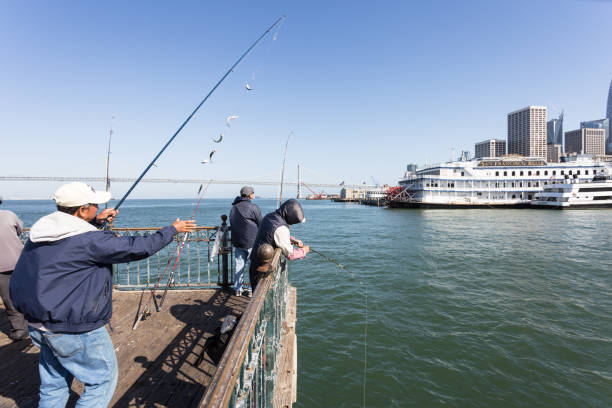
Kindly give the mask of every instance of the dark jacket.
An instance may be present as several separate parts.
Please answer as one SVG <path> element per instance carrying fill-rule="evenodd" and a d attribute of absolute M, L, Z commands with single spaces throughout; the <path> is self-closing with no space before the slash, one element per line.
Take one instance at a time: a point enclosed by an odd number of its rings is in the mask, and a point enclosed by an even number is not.
<path fill-rule="evenodd" d="M 170 243 L 177 230 L 172 226 L 165 227 L 151 235 L 143 237 L 117 237 L 110 231 L 87 230 L 83 233 L 79 230 L 54 236 L 32 237 L 36 223 L 15 267 L 10 284 L 10 295 L 16 308 L 23 314 L 29 322 L 42 323 L 47 330 L 65 332 L 82 332 L 94 330 L 109 322 L 112 314 L 112 264 L 127 262 L 143 259 L 155 253 Z"/>
<path fill-rule="evenodd" d="M 247 197 L 243 197 L 237 196 L 232 204 L 232 208 L 230 212 L 231 238 L 233 246 L 239 248 L 252 248 L 262 218 L 260 209 Z"/>
<path fill-rule="evenodd" d="M 274 236 L 277 229 L 281 226 L 287 226 L 303 222 L 304 218 L 302 207 L 296 199 L 289 199 L 283 203 L 279 209 L 266 215 L 261 222 L 250 257 L 250 267 L 249 274 L 251 285 L 254 291 L 259 279 L 259 275 L 257 269 L 261 264 L 257 253 L 260 246 L 267 243 L 273 246 L 271 247 L 277 248 Z"/>

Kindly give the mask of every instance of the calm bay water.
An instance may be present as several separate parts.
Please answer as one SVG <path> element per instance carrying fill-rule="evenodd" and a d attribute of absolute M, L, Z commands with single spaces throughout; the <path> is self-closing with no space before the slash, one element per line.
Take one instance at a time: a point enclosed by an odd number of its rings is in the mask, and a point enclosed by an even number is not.
<path fill-rule="evenodd" d="M 367 407 L 612 407 L 612 211 L 480 210 L 395 210 L 313 201 L 302 201 L 308 222 L 293 227 L 292 234 L 354 271 L 356 279 L 314 253 L 290 264 L 290 279 L 298 291 L 298 407 L 362 407 L 364 394 Z M 131 200 L 122 205 L 116 226 L 164 226 L 176 217 L 189 218 L 196 200 Z M 29 227 L 39 217 L 53 210 L 51 201 L 7 201 L 0 208 L 15 211 Z M 196 218 L 200 225 L 219 225 L 219 215 L 229 212 L 231 200 L 205 199 Z M 365 305 L 364 289 L 358 280 L 366 283 L 368 296 L 367 355 L 366 383 L 364 388 L 364 353 Z M 275 209 L 274 200 L 255 200 L 264 213 Z"/>

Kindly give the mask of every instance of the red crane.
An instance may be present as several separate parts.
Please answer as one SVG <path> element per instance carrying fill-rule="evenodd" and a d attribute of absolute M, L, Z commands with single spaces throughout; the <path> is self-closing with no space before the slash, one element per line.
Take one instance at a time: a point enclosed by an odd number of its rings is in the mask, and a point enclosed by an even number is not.
<path fill-rule="evenodd" d="M 307 188 L 312 194 L 309 195 L 305 198 L 308 200 L 321 200 L 326 199 L 328 198 L 327 194 L 323 192 L 319 193 L 316 192 L 306 184 L 302 182 L 301 184 Z"/>

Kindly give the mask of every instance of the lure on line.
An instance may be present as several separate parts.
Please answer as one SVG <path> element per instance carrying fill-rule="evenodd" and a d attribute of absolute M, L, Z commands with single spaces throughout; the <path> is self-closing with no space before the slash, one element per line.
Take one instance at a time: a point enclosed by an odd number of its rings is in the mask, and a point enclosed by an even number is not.
<path fill-rule="evenodd" d="M 214 138 L 213 141 L 215 143 L 219 143 L 221 142 L 223 138 L 223 134 L 221 133 L 219 137 L 219 139 L 215 140 Z"/>

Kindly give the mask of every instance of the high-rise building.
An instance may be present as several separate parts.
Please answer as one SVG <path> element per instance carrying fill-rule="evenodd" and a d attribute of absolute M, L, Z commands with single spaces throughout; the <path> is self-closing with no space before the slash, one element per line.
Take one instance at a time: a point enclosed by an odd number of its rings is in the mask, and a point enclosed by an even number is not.
<path fill-rule="evenodd" d="M 605 154 L 612 154 L 609 149 L 610 141 L 610 119 L 606 118 L 603 119 L 580 122 L 580 128 L 593 129 L 604 129 L 604 144 Z"/>
<path fill-rule="evenodd" d="M 563 112 L 561 112 L 558 119 L 552 119 L 547 122 L 547 144 L 562 144 L 563 140 Z"/>
<path fill-rule="evenodd" d="M 550 163 L 556 163 L 560 162 L 562 154 L 562 145 L 560 144 L 548 143 L 547 146 L 547 162 Z"/>
<path fill-rule="evenodd" d="M 508 154 L 516 154 L 531 157 L 539 157 L 547 160 L 547 123 L 546 119 L 547 111 L 546 107 L 540 106 L 529 106 L 522 109 L 512 112 L 508 114 Z"/>
<path fill-rule="evenodd" d="M 565 133 L 565 154 L 588 154 L 601 155 L 605 154 L 605 130 L 600 128 L 583 128 L 571 131 Z"/>
<path fill-rule="evenodd" d="M 499 139 L 490 139 L 475 144 L 475 158 L 490 157 L 499 157 L 506 154 L 506 141 Z"/>
<path fill-rule="evenodd" d="M 607 104 L 606 117 L 608 120 L 608 130 L 606 142 L 606 154 L 611 154 L 612 156 L 612 135 L 610 132 L 609 127 L 612 122 L 612 81 L 611 79 L 609 90 Z"/>

